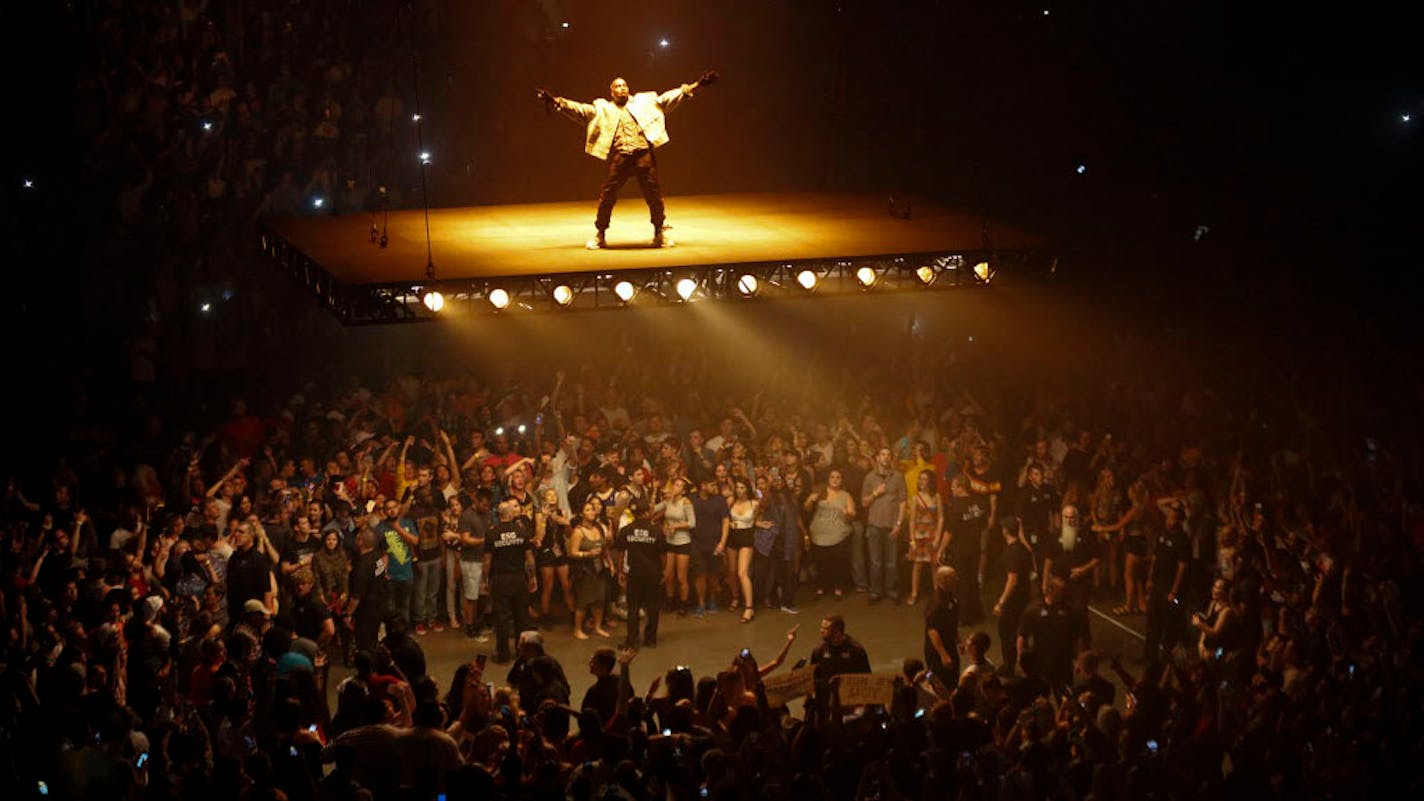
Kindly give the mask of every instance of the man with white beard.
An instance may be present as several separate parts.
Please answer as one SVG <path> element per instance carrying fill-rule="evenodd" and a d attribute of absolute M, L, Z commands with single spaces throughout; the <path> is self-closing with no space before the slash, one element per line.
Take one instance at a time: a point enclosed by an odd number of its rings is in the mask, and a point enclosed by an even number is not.
<path fill-rule="evenodd" d="M 1083 631 L 1088 632 L 1087 609 L 1091 591 L 1093 575 L 1101 560 L 1100 545 L 1095 534 L 1083 522 L 1077 507 L 1067 503 L 1061 509 L 1058 536 L 1050 542 L 1043 569 L 1043 584 L 1046 595 L 1048 582 L 1054 577 L 1062 579 L 1066 585 L 1065 603 L 1079 619 Z"/>

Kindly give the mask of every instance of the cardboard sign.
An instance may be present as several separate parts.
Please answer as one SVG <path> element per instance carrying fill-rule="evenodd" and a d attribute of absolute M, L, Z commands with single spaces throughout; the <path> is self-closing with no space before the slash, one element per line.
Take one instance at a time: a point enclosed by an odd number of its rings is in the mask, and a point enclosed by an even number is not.
<path fill-rule="evenodd" d="M 893 701 L 895 682 L 898 677 L 896 673 L 869 673 L 865 674 L 843 674 L 838 677 L 838 687 L 839 699 L 842 706 L 857 706 L 871 704 L 876 704 L 889 706 Z"/>
<path fill-rule="evenodd" d="M 767 677 L 763 682 L 768 704 L 773 708 L 784 705 L 796 698 L 812 695 L 814 683 L 814 669 L 810 666 Z"/>

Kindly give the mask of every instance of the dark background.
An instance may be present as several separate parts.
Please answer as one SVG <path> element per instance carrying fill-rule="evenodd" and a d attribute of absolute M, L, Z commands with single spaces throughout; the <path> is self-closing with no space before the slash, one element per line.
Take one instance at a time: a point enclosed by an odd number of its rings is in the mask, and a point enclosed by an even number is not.
<path fill-rule="evenodd" d="M 1056 298 L 1114 326 L 1202 331 L 1336 361 L 1377 349 L 1397 358 L 1412 352 L 1424 70 L 1417 55 L 1418 5 L 1252 4 L 1217 2 L 944 2 L 896 0 L 745 0 L 655 3 L 638 0 L 512 0 L 349 3 L 348 14 L 380 29 L 367 54 L 399 92 L 420 96 L 433 206 L 591 198 L 603 166 L 582 154 L 579 126 L 545 112 L 533 95 L 536 86 L 585 101 L 602 94 L 615 74 L 639 89 L 664 90 L 716 67 L 724 79 L 672 114 L 670 144 L 659 153 L 664 185 L 674 195 L 757 190 L 861 190 L 917 193 L 1039 230 L 1054 240 L 1063 254 Z M 4 35 L 9 80 L 3 200 L 5 266 L 9 289 L 0 306 L 17 369 L 40 372 L 56 391 L 101 382 L 127 332 L 104 287 L 143 267 L 109 262 L 84 245 L 108 232 L 112 187 L 79 178 L 88 147 L 72 117 L 74 87 L 94 61 L 88 40 L 76 34 L 94 0 L 70 3 L 26 3 L 13 8 Z M 250 258 L 241 268 L 285 303 L 282 319 L 303 321 L 267 334 L 263 354 L 320 355 L 382 343 L 381 333 L 340 331 L 293 286 Z M 420 196 L 410 169 L 378 179 L 401 182 L 408 205 Z M 222 369 L 249 379 L 256 356 Z M 1025 322 L 1009 317 L 985 326 L 1011 334 Z M 808 333 L 827 322 L 806 317 Z"/>

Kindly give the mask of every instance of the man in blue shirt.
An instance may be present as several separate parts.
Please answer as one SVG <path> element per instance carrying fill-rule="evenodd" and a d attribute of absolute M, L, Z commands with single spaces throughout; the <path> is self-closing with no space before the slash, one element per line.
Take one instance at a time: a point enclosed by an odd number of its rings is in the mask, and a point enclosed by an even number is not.
<path fill-rule="evenodd" d="M 414 549 L 419 542 L 414 521 L 400 517 L 400 502 L 390 498 L 384 505 L 385 517 L 376 525 L 376 532 L 381 539 L 387 555 L 386 573 L 390 586 L 389 594 L 391 615 L 408 619 L 414 576 Z"/>

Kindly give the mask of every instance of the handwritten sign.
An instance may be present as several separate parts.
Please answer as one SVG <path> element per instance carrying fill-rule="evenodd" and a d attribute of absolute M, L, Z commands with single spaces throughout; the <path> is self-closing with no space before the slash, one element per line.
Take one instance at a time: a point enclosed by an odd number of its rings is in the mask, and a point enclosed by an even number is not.
<path fill-rule="evenodd" d="M 871 704 L 888 705 L 892 704 L 897 673 L 868 673 L 866 674 L 843 674 L 838 677 L 838 687 L 839 699 L 842 706 L 857 706 Z"/>
<path fill-rule="evenodd" d="M 813 691 L 814 667 L 805 667 L 768 677 L 763 682 L 768 704 L 774 708 L 786 704 L 796 698 L 811 695 Z"/>

